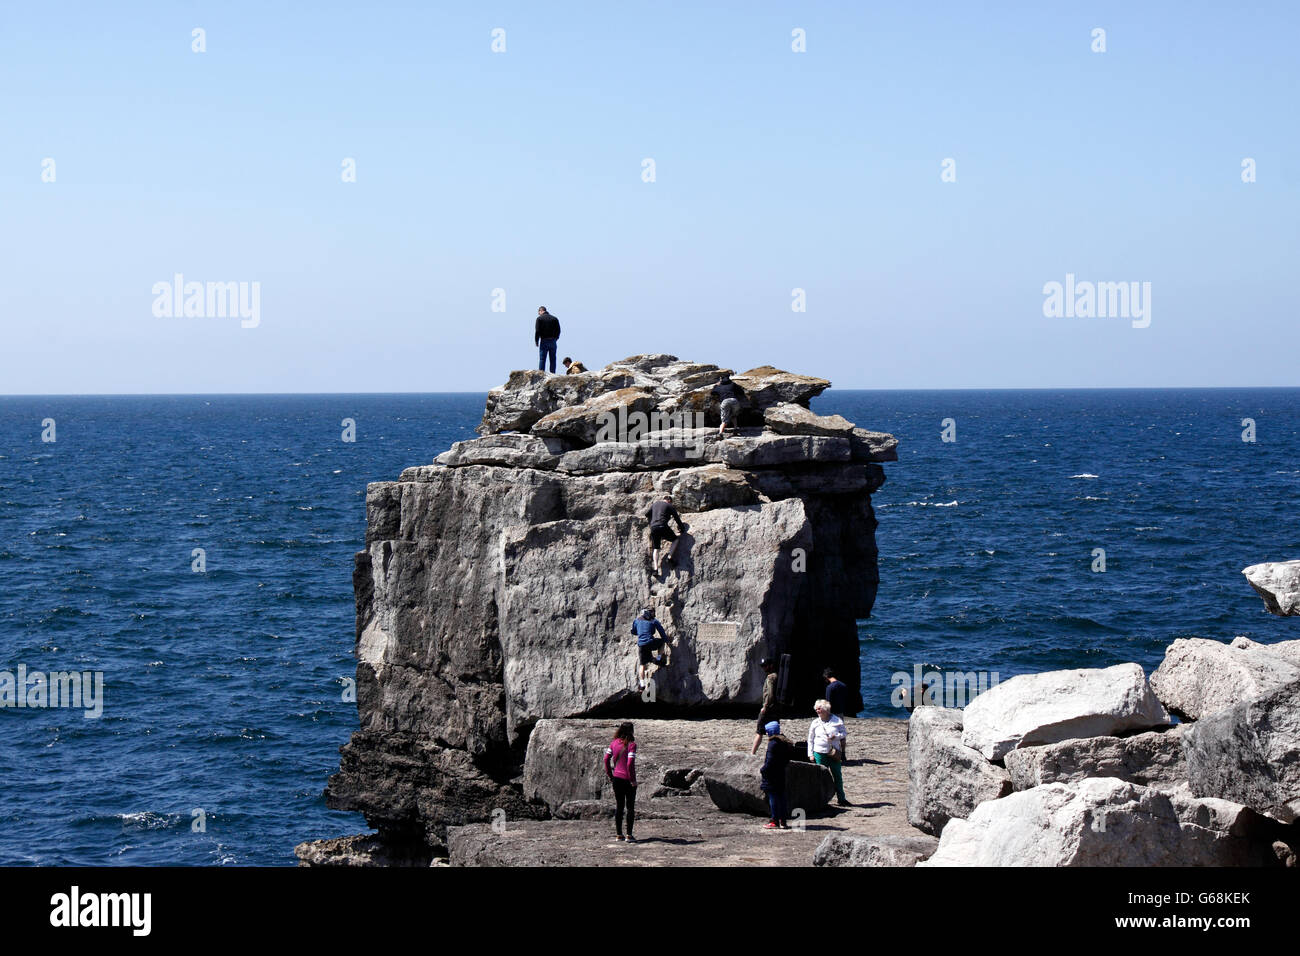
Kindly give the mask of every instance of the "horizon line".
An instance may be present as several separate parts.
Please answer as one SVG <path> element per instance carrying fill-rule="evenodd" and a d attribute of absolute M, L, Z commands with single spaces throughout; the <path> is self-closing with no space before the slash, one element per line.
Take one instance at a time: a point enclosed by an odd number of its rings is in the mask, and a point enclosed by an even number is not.
<path fill-rule="evenodd" d="M 930 392 L 963 391 L 1182 391 L 1202 390 L 1300 389 L 1300 385 L 1267 385 L 1058 385 L 1048 386 L 985 385 L 931 386 L 923 387 L 865 386 L 830 386 L 821 395 L 833 392 Z M 0 394 L 0 399 L 21 398 L 210 397 L 273 397 L 354 395 L 361 396 L 419 396 L 424 395 L 479 396 L 488 394 L 489 389 L 453 391 L 303 391 L 281 392 L 260 391 L 160 392 L 95 392 L 73 393 L 29 392 Z"/>

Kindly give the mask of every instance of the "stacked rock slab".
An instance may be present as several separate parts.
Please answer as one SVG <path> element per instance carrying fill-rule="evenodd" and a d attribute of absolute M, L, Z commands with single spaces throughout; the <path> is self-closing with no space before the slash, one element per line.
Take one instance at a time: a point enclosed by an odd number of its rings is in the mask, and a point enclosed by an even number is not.
<path fill-rule="evenodd" d="M 791 653 L 797 706 L 817 697 L 821 667 L 835 666 L 851 688 L 858 685 L 857 619 L 869 616 L 878 582 L 871 495 L 885 480 L 880 462 L 897 460 L 895 438 L 812 413 L 807 405 L 831 383 L 766 367 L 739 373 L 666 355 L 642 355 L 579 376 L 520 371 L 489 394 L 478 439 L 457 443 L 434 462 L 368 486 L 365 548 L 354 561 L 360 728 L 346 746 L 325 794 L 331 808 L 360 811 L 392 846 L 415 842 L 439 849 L 449 825 L 488 820 L 497 808 L 513 819 L 548 815 L 547 805 L 527 797 L 519 780 L 528 736 L 538 721 L 553 717 L 692 716 L 752 713 L 762 691 L 761 657 Z M 671 666 L 655 674 L 653 701 L 636 690 L 632 618 L 650 604 L 675 640 Z M 676 569 L 654 576 L 643 518 L 653 499 L 671 491 L 687 525 Z M 719 439 L 721 384 L 741 401 L 740 428 Z"/>

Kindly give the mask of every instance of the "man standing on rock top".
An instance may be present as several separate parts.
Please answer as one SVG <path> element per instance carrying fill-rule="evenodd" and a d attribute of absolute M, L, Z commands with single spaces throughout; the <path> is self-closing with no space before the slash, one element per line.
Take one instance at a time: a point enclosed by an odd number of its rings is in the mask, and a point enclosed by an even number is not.
<path fill-rule="evenodd" d="M 549 354 L 550 371 L 553 375 L 556 371 L 556 356 L 557 342 L 561 332 L 561 328 L 559 320 L 547 311 L 546 306 L 540 306 L 535 324 L 535 343 L 539 348 L 539 370 L 544 370 Z"/>

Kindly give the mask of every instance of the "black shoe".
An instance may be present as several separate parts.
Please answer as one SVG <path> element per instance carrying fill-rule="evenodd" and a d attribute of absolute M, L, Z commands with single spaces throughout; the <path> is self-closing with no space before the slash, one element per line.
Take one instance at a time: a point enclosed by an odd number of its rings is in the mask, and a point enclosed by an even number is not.
<path fill-rule="evenodd" d="M 837 805 L 845 807 L 852 806 L 850 802 L 842 798 L 837 798 Z"/>
<path fill-rule="evenodd" d="M 634 843 L 638 842 L 635 837 L 630 834 L 628 834 L 626 838 L 626 842 L 630 843 Z"/>

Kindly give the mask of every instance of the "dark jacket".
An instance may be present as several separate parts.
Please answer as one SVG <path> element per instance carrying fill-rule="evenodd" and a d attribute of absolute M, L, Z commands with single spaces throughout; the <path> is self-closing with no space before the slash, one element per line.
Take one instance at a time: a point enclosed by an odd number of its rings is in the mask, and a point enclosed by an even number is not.
<path fill-rule="evenodd" d="M 680 534 L 683 528 L 680 516 L 672 504 L 661 499 L 654 502 L 647 513 L 650 529 L 667 528 L 670 520 L 675 521 Z"/>
<path fill-rule="evenodd" d="M 760 771 L 761 780 L 760 789 L 783 794 L 786 788 L 786 768 L 791 760 L 793 749 L 791 742 L 780 733 L 769 737 L 764 762 Z"/>
<path fill-rule="evenodd" d="M 831 706 L 832 713 L 842 717 L 851 716 L 848 712 L 849 702 L 849 688 L 837 678 L 828 683 L 826 690 L 826 699 Z"/>
<path fill-rule="evenodd" d="M 560 321 L 553 315 L 548 312 L 538 316 L 535 325 L 535 345 L 539 344 L 542 339 L 559 339 L 561 332 Z"/>

